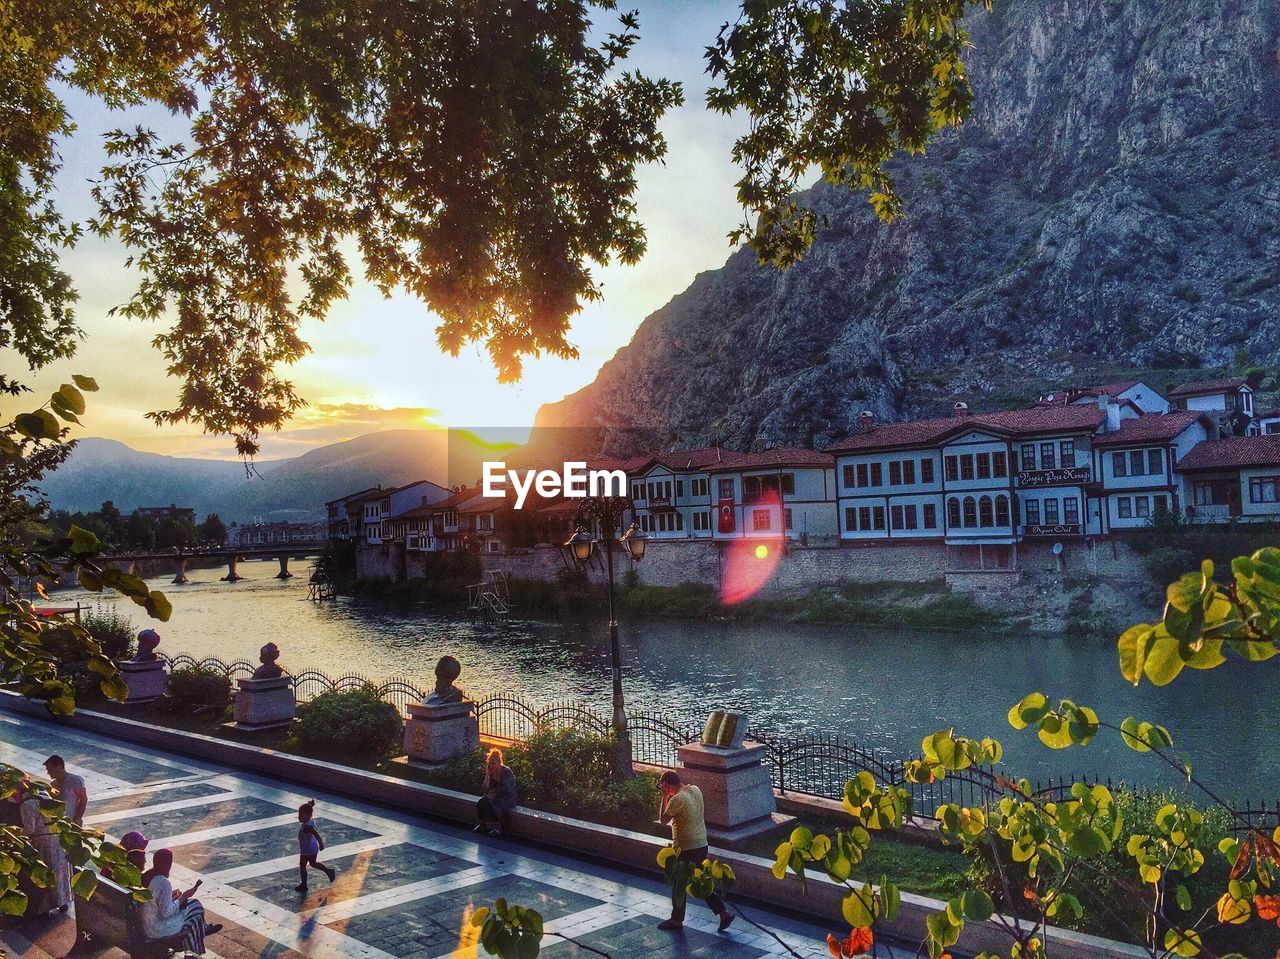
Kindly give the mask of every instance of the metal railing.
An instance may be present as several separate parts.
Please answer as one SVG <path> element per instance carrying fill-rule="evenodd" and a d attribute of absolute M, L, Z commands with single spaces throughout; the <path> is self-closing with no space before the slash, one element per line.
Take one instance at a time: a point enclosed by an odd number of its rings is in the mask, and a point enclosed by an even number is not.
<path fill-rule="evenodd" d="M 880 785 L 905 788 L 912 797 L 915 816 L 932 817 L 939 806 L 946 804 L 972 806 L 994 801 L 996 795 L 969 777 L 950 777 L 926 784 L 906 782 L 903 762 L 882 749 L 865 746 L 850 738 L 832 734 L 785 735 L 753 729 L 748 738 L 765 746 L 765 763 L 779 792 L 840 800 L 846 783 L 862 771 L 869 771 Z M 593 735 L 608 735 L 612 727 L 610 715 L 585 703 L 565 701 L 539 706 L 507 693 L 478 700 L 475 711 L 483 738 L 517 743 L 540 731 L 569 728 Z M 699 740 L 702 727 L 675 721 L 657 711 L 639 710 L 627 714 L 634 761 L 656 767 L 676 767 L 678 747 Z M 419 703 L 431 693 L 404 679 L 377 681 L 352 673 L 334 678 L 314 669 L 290 676 L 297 701 L 303 704 L 326 692 L 372 687 L 380 699 L 395 706 L 403 718 L 410 703 Z M 243 659 L 230 663 L 211 657 L 200 659 L 181 654 L 167 659 L 171 669 L 198 668 L 215 671 L 233 680 L 251 677 L 255 666 Z M 1069 796 L 1074 783 L 1092 785 L 1101 781 L 1094 776 L 1061 776 L 1031 783 L 1036 795 L 1061 799 Z M 1248 804 L 1232 811 L 1239 821 L 1270 829 L 1280 823 L 1280 800 L 1273 804 Z"/>

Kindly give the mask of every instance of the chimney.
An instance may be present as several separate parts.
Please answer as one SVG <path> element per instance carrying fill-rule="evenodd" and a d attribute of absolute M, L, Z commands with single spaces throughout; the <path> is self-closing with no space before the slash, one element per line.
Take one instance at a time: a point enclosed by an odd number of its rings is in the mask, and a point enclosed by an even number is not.
<path fill-rule="evenodd" d="M 967 417 L 969 414 L 969 408 L 967 403 L 962 401 L 957 401 L 954 406 L 955 414 L 958 417 Z"/>
<path fill-rule="evenodd" d="M 864 410 L 859 413 L 860 432 L 864 434 L 872 432 L 875 425 L 875 417 L 873 412 L 869 410 Z"/>

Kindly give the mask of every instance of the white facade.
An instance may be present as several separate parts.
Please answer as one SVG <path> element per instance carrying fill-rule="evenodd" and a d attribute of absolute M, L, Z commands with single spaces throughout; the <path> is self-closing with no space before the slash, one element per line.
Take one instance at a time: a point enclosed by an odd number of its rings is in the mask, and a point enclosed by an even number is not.
<path fill-rule="evenodd" d="M 629 475 L 630 493 L 636 508 L 637 523 L 648 537 L 655 539 L 685 539 L 710 538 L 714 510 L 711 499 L 711 478 L 705 471 L 698 469 L 679 469 L 658 461 L 651 461 L 642 471 Z"/>
<path fill-rule="evenodd" d="M 782 464 L 734 469 L 718 466 L 710 468 L 711 494 L 714 505 L 709 520 L 713 539 L 723 541 L 784 538 L 807 541 L 814 538 L 833 538 L 839 535 L 836 514 L 834 469 L 830 466 Z"/>

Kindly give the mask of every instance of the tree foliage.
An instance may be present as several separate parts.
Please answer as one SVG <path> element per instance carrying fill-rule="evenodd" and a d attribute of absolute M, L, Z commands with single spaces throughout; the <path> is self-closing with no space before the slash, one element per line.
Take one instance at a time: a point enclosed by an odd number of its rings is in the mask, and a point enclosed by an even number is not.
<path fill-rule="evenodd" d="M 746 217 L 729 239 L 750 244 L 762 261 L 786 268 L 799 260 L 812 243 L 821 224 L 818 214 L 793 195 L 815 166 L 828 182 L 853 190 L 869 189 L 871 202 L 881 217 L 891 220 L 902 208 L 887 163 L 896 152 L 921 153 L 939 128 L 958 123 L 969 114 L 972 95 L 961 56 L 967 40 L 960 20 L 975 0 L 744 0 L 738 21 L 725 25 L 706 55 L 710 74 L 719 83 L 708 92 L 708 106 L 721 113 L 745 112 L 750 121 L 750 131 L 736 141 L 732 155 L 744 172 L 736 187 Z"/>

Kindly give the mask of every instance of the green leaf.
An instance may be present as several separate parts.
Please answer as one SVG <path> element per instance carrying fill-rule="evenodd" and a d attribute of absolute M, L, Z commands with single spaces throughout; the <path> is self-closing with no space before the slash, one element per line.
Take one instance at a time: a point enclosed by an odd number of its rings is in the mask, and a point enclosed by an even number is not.
<path fill-rule="evenodd" d="M 875 918 L 867 904 L 863 899 L 863 894 L 857 890 L 852 890 L 845 897 L 842 903 L 842 914 L 848 924 L 853 928 L 858 928 L 872 925 Z"/>
<path fill-rule="evenodd" d="M 1013 728 L 1021 730 L 1034 723 L 1038 722 L 1048 711 L 1047 698 L 1043 693 L 1033 692 L 1027 695 L 1010 709 L 1008 715 L 1008 722 Z"/>
<path fill-rule="evenodd" d="M 77 374 L 73 374 L 72 378 L 75 384 L 82 390 L 89 392 L 96 392 L 99 388 L 94 378 Z"/>
<path fill-rule="evenodd" d="M 978 889 L 965 891 L 961 897 L 962 907 L 965 918 L 972 921 L 983 922 L 991 918 L 994 912 L 994 904 L 992 899 L 985 891 Z"/>
<path fill-rule="evenodd" d="M 68 534 L 71 552 L 78 555 L 95 555 L 101 546 L 97 535 L 72 524 Z"/>
<path fill-rule="evenodd" d="M 1148 651 L 1144 665 L 1144 673 L 1155 686 L 1167 686 L 1179 675 L 1185 665 L 1178 640 L 1166 634 L 1162 636 L 1158 630 Z"/>
<path fill-rule="evenodd" d="M 33 412 L 20 414 L 14 420 L 14 428 L 28 438 L 39 440 L 44 439 L 54 440 L 59 438 L 61 428 L 56 418 L 46 410 L 38 410 Z"/>
<path fill-rule="evenodd" d="M 62 384 L 55 396 L 60 397 L 63 403 L 73 412 L 77 414 L 83 414 L 86 410 L 86 406 L 84 398 L 80 391 L 74 386 L 70 384 Z"/>
<path fill-rule="evenodd" d="M 163 593 L 152 590 L 149 594 L 144 604 L 147 612 L 150 616 L 163 622 L 167 622 L 172 614 L 172 606 Z"/>
<path fill-rule="evenodd" d="M 1138 685 L 1143 674 L 1146 651 L 1153 629 L 1146 625 L 1137 625 L 1125 631 L 1118 640 L 1120 667 L 1123 676 L 1134 685 Z"/>
<path fill-rule="evenodd" d="M 92 870 L 79 870 L 72 879 L 71 887 L 74 895 L 84 899 L 91 898 L 97 887 L 97 876 Z"/>
<path fill-rule="evenodd" d="M 1176 889 L 1175 894 L 1175 898 L 1179 908 L 1185 912 L 1190 911 L 1193 905 L 1191 894 L 1184 884 L 1179 884 Z"/>
<path fill-rule="evenodd" d="M 28 900 L 25 894 L 16 890 L 11 890 L 0 896 L 0 914 L 15 916 L 22 916 L 26 911 Z"/>
<path fill-rule="evenodd" d="M 1195 957 L 1201 952 L 1201 943 L 1200 936 L 1193 930 L 1184 930 L 1168 929 L 1164 938 L 1165 949 L 1181 957 Z"/>
<path fill-rule="evenodd" d="M 77 580 L 80 586 L 87 591 L 94 592 L 100 592 L 103 587 L 103 583 L 102 579 L 98 573 L 82 565 L 77 571 Z"/>

